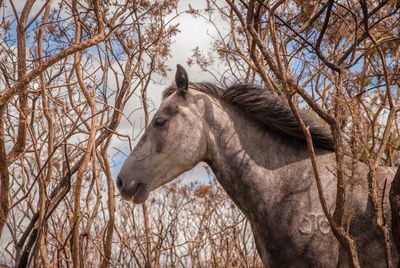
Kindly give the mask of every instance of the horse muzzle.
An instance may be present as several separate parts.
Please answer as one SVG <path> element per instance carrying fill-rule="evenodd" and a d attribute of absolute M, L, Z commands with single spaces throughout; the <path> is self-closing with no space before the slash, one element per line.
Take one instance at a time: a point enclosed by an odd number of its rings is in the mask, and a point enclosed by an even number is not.
<path fill-rule="evenodd" d="M 147 185 L 145 183 L 135 182 L 134 181 L 130 182 L 125 182 L 120 178 L 122 177 L 118 176 L 116 182 L 117 187 L 123 199 L 128 201 L 132 201 L 136 204 L 142 203 L 147 200 L 149 193 Z"/>

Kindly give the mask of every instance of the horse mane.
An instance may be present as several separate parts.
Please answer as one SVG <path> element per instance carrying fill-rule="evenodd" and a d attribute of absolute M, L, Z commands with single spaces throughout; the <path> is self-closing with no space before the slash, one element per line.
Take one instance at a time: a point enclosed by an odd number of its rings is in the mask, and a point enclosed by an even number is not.
<path fill-rule="evenodd" d="M 303 141 L 305 141 L 305 137 L 302 130 L 294 116 L 288 104 L 284 102 L 281 98 L 275 95 L 267 89 L 256 85 L 243 83 L 237 83 L 230 86 L 225 89 L 211 83 L 191 83 L 189 87 L 222 100 L 236 107 L 244 113 L 250 118 L 279 132 Z M 333 138 L 329 130 L 322 120 L 316 116 L 312 116 L 310 112 L 300 110 L 299 113 L 306 126 L 308 126 L 311 134 L 314 146 L 330 150 L 334 150 L 334 143 Z M 163 99 L 167 97 L 177 90 L 174 84 L 163 91 Z"/>

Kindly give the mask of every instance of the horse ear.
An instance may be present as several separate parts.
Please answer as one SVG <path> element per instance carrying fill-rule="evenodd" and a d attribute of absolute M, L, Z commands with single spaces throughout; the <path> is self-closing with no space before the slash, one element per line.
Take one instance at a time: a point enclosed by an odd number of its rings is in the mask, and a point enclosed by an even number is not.
<path fill-rule="evenodd" d="M 179 94 L 183 96 L 185 95 L 188 89 L 188 83 L 189 85 L 188 76 L 186 70 L 180 65 L 178 63 L 177 68 L 177 69 L 175 77 L 175 83 L 177 87 L 178 93 Z"/>

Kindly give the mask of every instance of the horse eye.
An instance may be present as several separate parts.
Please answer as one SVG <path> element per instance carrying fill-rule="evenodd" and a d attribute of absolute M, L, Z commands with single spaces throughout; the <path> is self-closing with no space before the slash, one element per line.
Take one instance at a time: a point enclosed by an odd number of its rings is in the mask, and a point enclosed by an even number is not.
<path fill-rule="evenodd" d="M 160 127 L 164 125 L 167 121 L 167 119 L 163 117 L 157 117 L 155 120 L 155 124 L 154 122 L 155 127 Z"/>

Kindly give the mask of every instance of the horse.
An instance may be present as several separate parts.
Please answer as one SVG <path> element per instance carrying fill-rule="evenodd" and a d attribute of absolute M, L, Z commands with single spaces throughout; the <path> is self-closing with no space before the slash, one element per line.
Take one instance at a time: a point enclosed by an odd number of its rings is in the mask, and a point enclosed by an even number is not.
<path fill-rule="evenodd" d="M 178 64 L 174 83 L 162 92 L 162 102 L 140 140 L 123 164 L 115 182 L 123 199 L 139 204 L 147 199 L 150 192 L 169 182 L 202 161 L 208 164 L 225 191 L 250 222 L 258 252 L 265 267 L 346 267 L 350 265 L 347 255 L 334 235 L 321 206 L 313 170 L 303 132 L 287 104 L 266 88 L 240 82 L 224 89 L 211 83 L 190 83 L 186 70 Z M 345 156 L 345 161 L 353 163 L 345 168 L 347 201 L 345 215 L 352 220 L 348 225 L 348 230 L 356 243 L 362 267 L 385 267 L 385 251 L 383 235 L 375 223 L 374 212 L 368 193 L 368 165 Z M 333 137 L 321 119 L 301 110 L 301 116 L 311 133 L 327 206 L 332 213 L 335 206 L 337 177 Z M 386 219 L 390 220 L 390 208 L 387 193 L 382 190 L 385 180 L 389 187 L 395 174 L 394 168 L 379 166 L 375 175 L 380 187 L 380 196 L 384 194 L 383 205 Z M 392 253 L 398 260 L 397 251 Z"/>

